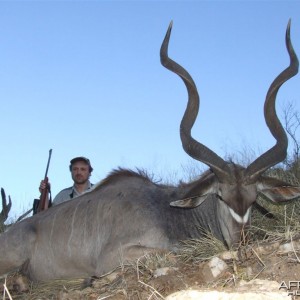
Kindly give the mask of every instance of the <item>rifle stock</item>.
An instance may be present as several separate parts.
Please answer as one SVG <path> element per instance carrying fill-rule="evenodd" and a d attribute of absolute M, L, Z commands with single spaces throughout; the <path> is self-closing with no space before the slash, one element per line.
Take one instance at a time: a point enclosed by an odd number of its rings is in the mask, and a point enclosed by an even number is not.
<path fill-rule="evenodd" d="M 38 207 L 37 212 L 39 212 L 48 209 L 49 202 L 49 198 L 48 193 L 49 195 L 48 182 L 48 177 L 44 178 L 44 180 L 46 187 L 46 188 L 42 190 Z"/>

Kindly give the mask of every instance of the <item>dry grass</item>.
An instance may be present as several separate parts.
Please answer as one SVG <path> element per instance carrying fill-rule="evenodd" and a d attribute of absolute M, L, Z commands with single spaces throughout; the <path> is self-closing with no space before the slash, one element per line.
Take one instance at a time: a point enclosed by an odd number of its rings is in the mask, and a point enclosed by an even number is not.
<path fill-rule="evenodd" d="M 210 259 L 220 253 L 227 250 L 224 244 L 210 233 L 205 233 L 201 239 L 192 239 L 180 242 L 180 248 L 179 252 L 177 256 L 185 262 L 202 262 Z"/>
<path fill-rule="evenodd" d="M 273 219 L 264 216 L 256 210 L 254 209 L 252 213 L 252 225 L 250 231 L 251 239 L 255 241 L 264 240 L 274 241 L 277 240 L 284 241 L 296 237 L 300 231 L 300 203 L 299 199 L 283 203 L 273 203 L 262 197 L 258 197 L 257 202 L 275 216 Z M 284 181 L 292 185 L 300 185 L 299 181 L 292 172 L 285 171 L 281 169 L 272 169 L 268 171 L 268 175 Z"/>
<path fill-rule="evenodd" d="M 274 217 L 273 220 L 261 215 L 258 211 L 254 210 L 252 214 L 252 225 L 250 229 L 251 239 L 256 241 L 261 240 L 275 241 L 278 240 L 283 241 L 287 241 L 298 236 L 300 232 L 300 205 L 299 201 L 294 201 L 288 204 L 281 204 L 277 205 L 268 202 L 261 198 L 257 201 L 275 216 Z"/>

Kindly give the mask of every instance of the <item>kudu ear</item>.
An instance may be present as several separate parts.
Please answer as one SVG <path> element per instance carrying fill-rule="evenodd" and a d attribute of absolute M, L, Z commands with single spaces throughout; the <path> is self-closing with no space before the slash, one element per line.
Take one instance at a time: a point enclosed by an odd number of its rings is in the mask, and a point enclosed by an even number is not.
<path fill-rule="evenodd" d="M 259 183 L 258 184 L 258 192 L 262 194 L 263 196 L 272 201 L 277 203 L 282 202 L 293 200 L 300 197 L 300 186 L 293 186 L 283 181 L 279 180 L 275 178 L 267 177 L 263 177 Z"/>
<path fill-rule="evenodd" d="M 191 197 L 180 200 L 174 201 L 170 203 L 170 206 L 176 207 L 189 208 L 194 208 L 200 205 L 206 200 L 213 195 L 211 193 L 203 195 Z"/>
<path fill-rule="evenodd" d="M 189 208 L 194 208 L 200 205 L 206 200 L 217 194 L 217 189 L 218 183 L 214 174 L 211 173 L 211 174 L 207 176 L 204 180 L 202 178 L 198 181 L 194 182 L 189 191 L 184 197 L 183 199 L 171 202 L 170 206 L 176 207 Z"/>

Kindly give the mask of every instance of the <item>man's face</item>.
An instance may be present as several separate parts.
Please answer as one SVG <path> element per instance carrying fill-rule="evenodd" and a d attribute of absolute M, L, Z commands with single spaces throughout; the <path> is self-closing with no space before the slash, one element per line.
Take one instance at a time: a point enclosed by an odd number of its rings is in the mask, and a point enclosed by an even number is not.
<path fill-rule="evenodd" d="M 86 163 L 82 161 L 79 161 L 72 164 L 71 173 L 72 178 L 75 183 L 77 184 L 81 184 L 86 183 L 90 176 L 89 167 Z"/>

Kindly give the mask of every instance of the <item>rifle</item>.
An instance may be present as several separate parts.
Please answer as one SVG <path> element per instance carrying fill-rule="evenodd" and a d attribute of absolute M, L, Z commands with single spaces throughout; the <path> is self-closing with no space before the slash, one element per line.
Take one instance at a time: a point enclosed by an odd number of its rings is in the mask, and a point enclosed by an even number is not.
<path fill-rule="evenodd" d="M 47 165 L 45 174 L 44 179 L 45 185 L 46 183 L 46 188 L 42 190 L 41 195 L 39 200 L 34 202 L 38 202 L 39 203 L 34 203 L 34 209 L 33 207 L 34 213 L 34 214 L 42 211 L 47 209 L 49 206 L 49 198 L 50 188 L 48 182 L 48 177 L 47 177 L 50 161 L 52 153 L 52 149 L 49 150 L 49 155 Z"/>

